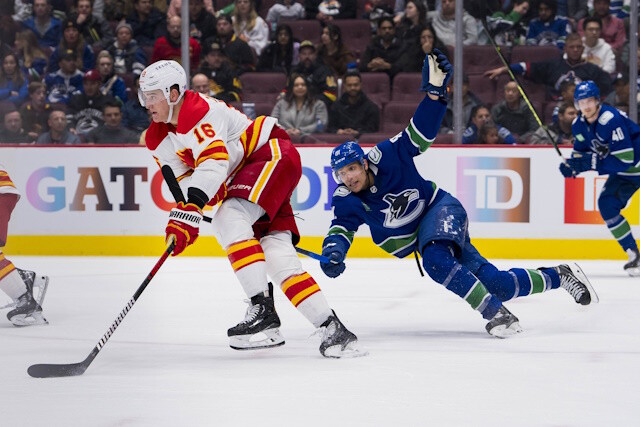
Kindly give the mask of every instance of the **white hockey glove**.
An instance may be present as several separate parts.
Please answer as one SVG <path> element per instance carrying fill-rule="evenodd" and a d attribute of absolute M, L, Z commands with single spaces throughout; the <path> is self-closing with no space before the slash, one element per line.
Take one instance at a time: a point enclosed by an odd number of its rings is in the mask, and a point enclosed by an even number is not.
<path fill-rule="evenodd" d="M 420 90 L 439 97 L 441 99 L 446 101 L 448 97 L 447 85 L 453 74 L 453 67 L 443 53 L 437 49 L 434 49 L 425 59 L 422 71 L 422 84 Z"/>

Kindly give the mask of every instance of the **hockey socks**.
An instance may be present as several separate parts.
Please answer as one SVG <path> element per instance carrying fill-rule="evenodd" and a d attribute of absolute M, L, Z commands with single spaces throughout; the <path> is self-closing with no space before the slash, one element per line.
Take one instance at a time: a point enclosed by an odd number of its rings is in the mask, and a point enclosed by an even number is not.
<path fill-rule="evenodd" d="M 15 267 L 12 262 L 6 259 L 4 254 L 0 252 L 0 288 L 11 298 L 15 301 L 28 290 L 18 271 Z"/>
<path fill-rule="evenodd" d="M 266 291 L 267 276 L 265 262 L 265 255 L 259 242 L 255 238 L 231 244 L 227 249 L 227 255 L 232 267 L 242 286 L 245 292 L 249 298 Z"/>
<path fill-rule="evenodd" d="M 519 268 L 513 268 L 508 271 L 501 271 L 491 264 L 487 263 L 482 266 L 476 273 L 479 279 L 483 282 L 490 292 L 494 294 L 502 301 L 506 301 L 515 298 L 542 292 L 560 287 L 560 280 L 557 272 L 552 268 L 527 269 Z"/>
<path fill-rule="evenodd" d="M 300 313 L 316 327 L 319 327 L 333 314 L 319 286 L 308 272 L 291 276 L 282 282 L 281 287 L 283 292 Z"/>
<path fill-rule="evenodd" d="M 638 250 L 637 244 L 632 234 L 630 226 L 626 219 L 622 215 L 618 215 L 615 217 L 605 221 L 608 228 L 611 233 L 625 251 L 630 249 L 637 252 Z"/>

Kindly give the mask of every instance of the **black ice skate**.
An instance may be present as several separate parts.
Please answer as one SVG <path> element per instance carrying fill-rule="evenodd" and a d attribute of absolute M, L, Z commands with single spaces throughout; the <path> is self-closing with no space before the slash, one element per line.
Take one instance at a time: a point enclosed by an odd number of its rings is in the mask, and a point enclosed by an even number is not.
<path fill-rule="evenodd" d="M 629 276 L 636 277 L 640 276 L 640 252 L 636 249 L 628 249 L 626 252 L 629 258 L 629 262 L 624 265 L 624 269 Z"/>
<path fill-rule="evenodd" d="M 230 347 L 237 350 L 248 350 L 274 347 L 283 345 L 285 342 L 278 329 L 281 325 L 280 320 L 275 310 L 273 296 L 273 285 L 269 283 L 267 292 L 255 296 L 251 298 L 244 320 L 237 325 L 228 330 L 228 335 L 230 339 Z"/>
<path fill-rule="evenodd" d="M 48 324 L 48 321 L 43 316 L 41 307 L 33 297 L 31 291 L 28 291 L 21 295 L 16 302 L 16 308 L 7 313 L 7 318 L 16 326 L 26 326 Z"/>
<path fill-rule="evenodd" d="M 19 273 L 26 285 L 28 290 L 30 291 L 38 305 L 42 306 L 43 302 L 48 286 L 49 280 L 49 276 L 37 275 L 34 271 L 24 270 L 17 268 Z"/>
<path fill-rule="evenodd" d="M 520 327 L 518 318 L 502 305 L 496 314 L 486 325 L 486 329 L 489 334 L 501 338 L 506 338 L 516 334 L 522 332 L 522 328 Z"/>
<path fill-rule="evenodd" d="M 586 276 L 577 264 L 569 265 L 563 264 L 554 268 L 559 274 L 561 287 L 565 289 L 574 299 L 578 303 L 582 305 L 588 305 L 591 303 L 598 303 L 599 299 L 594 289 Z"/>
<path fill-rule="evenodd" d="M 355 357 L 366 356 L 368 352 L 359 349 L 356 335 L 349 331 L 341 322 L 332 310 L 333 314 L 321 325 L 320 330 L 322 333 L 322 341 L 319 349 L 322 356 L 330 358 Z"/>

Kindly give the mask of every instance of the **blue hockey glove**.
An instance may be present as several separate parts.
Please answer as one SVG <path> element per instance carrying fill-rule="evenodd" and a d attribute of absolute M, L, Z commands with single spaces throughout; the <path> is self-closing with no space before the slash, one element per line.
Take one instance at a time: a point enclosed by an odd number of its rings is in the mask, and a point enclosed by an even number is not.
<path fill-rule="evenodd" d="M 575 171 L 575 175 L 585 171 L 593 170 L 597 170 L 599 163 L 599 158 L 597 154 L 592 152 L 588 153 L 574 152 L 572 158 L 566 160 L 567 164 Z"/>
<path fill-rule="evenodd" d="M 562 161 L 559 168 L 561 173 L 565 178 L 569 178 L 573 177 L 577 174 L 567 163 L 563 162 Z"/>
<path fill-rule="evenodd" d="M 331 278 L 336 278 L 345 271 L 346 267 L 344 260 L 346 256 L 347 249 L 348 249 L 342 237 L 334 236 L 328 236 L 323 243 L 322 255 L 330 259 L 330 263 L 320 263 L 320 267 L 327 276 Z"/>
<path fill-rule="evenodd" d="M 433 49 L 432 53 L 425 58 L 422 71 L 422 82 L 420 90 L 439 97 L 440 99 L 447 100 L 447 85 L 453 74 L 453 67 L 443 53 L 437 49 Z"/>

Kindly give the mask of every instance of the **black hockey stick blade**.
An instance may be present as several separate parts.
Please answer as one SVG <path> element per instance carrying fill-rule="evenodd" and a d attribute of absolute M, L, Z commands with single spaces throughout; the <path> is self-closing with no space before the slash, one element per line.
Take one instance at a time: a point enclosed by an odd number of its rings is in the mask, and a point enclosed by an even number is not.
<path fill-rule="evenodd" d="M 70 364 L 36 364 L 29 367 L 27 373 L 34 378 L 43 378 L 66 377 L 83 375 L 89 365 L 84 360 L 83 362 Z"/>

